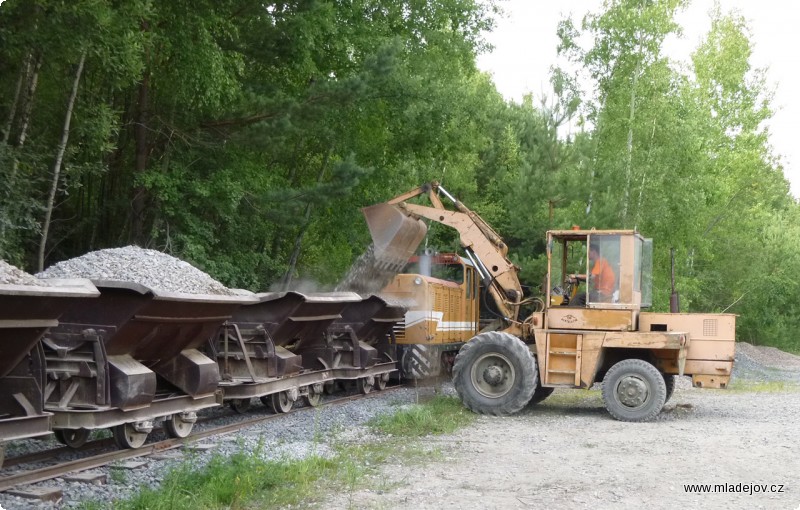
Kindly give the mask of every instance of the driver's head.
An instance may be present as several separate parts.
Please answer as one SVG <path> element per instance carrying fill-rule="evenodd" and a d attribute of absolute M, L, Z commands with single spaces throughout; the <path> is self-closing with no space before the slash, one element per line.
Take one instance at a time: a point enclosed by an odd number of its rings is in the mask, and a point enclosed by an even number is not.
<path fill-rule="evenodd" d="M 593 261 L 597 259 L 599 256 L 599 247 L 598 245 L 594 243 L 590 245 L 589 252 L 589 259 Z"/>

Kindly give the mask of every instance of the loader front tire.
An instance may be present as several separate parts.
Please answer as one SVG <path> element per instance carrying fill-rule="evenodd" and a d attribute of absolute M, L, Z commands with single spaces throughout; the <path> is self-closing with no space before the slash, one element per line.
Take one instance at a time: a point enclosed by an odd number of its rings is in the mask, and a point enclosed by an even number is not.
<path fill-rule="evenodd" d="M 608 412 L 619 421 L 638 422 L 649 421 L 659 414 L 666 400 L 667 389 L 664 378 L 655 366 L 641 359 L 625 359 L 617 363 L 610 368 L 603 379 L 602 394 Z"/>
<path fill-rule="evenodd" d="M 677 376 L 672 374 L 662 374 L 663 378 L 664 378 L 666 390 L 666 394 L 665 403 L 669 401 L 674 391 L 676 383 Z"/>
<path fill-rule="evenodd" d="M 510 334 L 501 332 L 485 332 L 474 337 L 460 349 L 453 366 L 453 382 L 456 390 L 465 406 L 474 412 L 501 416 L 515 413 L 522 409 L 531 399 L 538 384 L 538 378 L 536 362 L 527 346 L 518 338 Z"/>
<path fill-rule="evenodd" d="M 555 388 L 551 387 L 545 387 L 537 384 L 537 387 L 533 394 L 532 398 L 528 405 L 533 406 L 543 401 L 553 393 Z"/>

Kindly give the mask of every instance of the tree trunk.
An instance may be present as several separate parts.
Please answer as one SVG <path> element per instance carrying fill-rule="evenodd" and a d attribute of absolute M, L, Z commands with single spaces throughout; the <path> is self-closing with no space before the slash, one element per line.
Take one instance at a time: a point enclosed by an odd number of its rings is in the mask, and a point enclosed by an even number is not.
<path fill-rule="evenodd" d="M 24 146 L 33 106 L 33 100 L 38 83 L 39 71 L 41 67 L 42 61 L 41 55 L 37 55 L 33 60 L 33 64 L 30 66 L 30 60 L 26 67 L 29 71 L 26 73 L 27 81 L 25 95 L 23 99 L 22 112 L 18 136 L 13 146 L 18 150 Z M 6 179 L 6 187 L 10 190 L 14 189 L 19 165 L 19 159 L 15 153 L 9 173 Z M 10 211 L 8 220 L 0 222 L 0 246 L 5 245 L 7 225 L 15 222 L 14 213 Z M 11 207 L 12 211 L 16 208 Z"/>
<path fill-rule="evenodd" d="M 637 204 L 634 226 L 634 230 L 636 230 L 639 223 L 643 200 L 643 192 L 645 188 L 647 171 L 652 161 L 652 151 L 654 144 L 654 139 L 656 128 L 656 119 L 654 116 L 650 143 L 648 148 L 647 163 L 643 169 Z"/>
<path fill-rule="evenodd" d="M 137 106 L 134 115 L 134 140 L 135 146 L 134 179 L 136 179 L 146 171 L 149 155 L 148 130 L 148 121 L 151 69 L 151 57 L 149 49 L 145 49 L 145 68 L 143 76 L 138 88 Z M 148 198 L 148 193 L 144 186 L 134 185 L 131 203 L 132 211 L 132 235 L 134 242 L 140 245 L 145 245 L 145 220 Z M 142 32 L 149 32 L 149 26 L 148 21 L 143 21 L 140 28 Z"/>
<path fill-rule="evenodd" d="M 135 178 L 144 173 L 147 167 L 149 149 L 147 131 L 147 113 L 149 98 L 149 84 L 150 78 L 149 71 L 146 71 L 138 89 L 138 108 L 134 125 L 135 156 L 134 173 Z M 144 243 L 145 218 L 147 201 L 147 191 L 142 185 L 135 185 L 132 201 L 132 233 L 134 242 L 140 245 Z"/>
<path fill-rule="evenodd" d="M 19 130 L 19 134 L 15 146 L 20 149 L 24 144 L 27 137 L 27 131 L 30 121 L 33 104 L 33 100 L 38 83 L 39 72 L 42 64 L 42 60 L 41 55 L 37 55 L 33 64 L 33 69 L 28 78 L 27 88 L 21 121 Z"/>
<path fill-rule="evenodd" d="M 67 106 L 61 138 L 53 167 L 53 177 L 46 207 L 45 219 L 43 225 L 39 249 L 38 266 L 38 271 L 43 271 L 46 245 L 53 210 L 54 206 L 55 196 L 57 192 L 62 163 L 69 137 L 71 119 L 78 90 L 86 56 L 86 49 L 82 53 L 75 75 L 71 92 Z"/>
<path fill-rule="evenodd" d="M 313 208 L 313 204 L 309 202 L 306 207 L 304 215 L 304 221 L 300 231 L 296 237 L 292 253 L 289 261 L 289 265 L 283 279 L 283 291 L 288 291 L 293 279 L 293 276 L 301 250 L 303 238 L 310 224 L 310 220 L 311 212 Z M 329 160 L 330 150 L 324 155 L 317 181 L 318 184 L 323 180 L 324 174 Z"/>
<path fill-rule="evenodd" d="M 628 129 L 626 151 L 627 149 L 626 160 L 626 174 L 625 191 L 623 203 L 623 210 L 622 215 L 623 225 L 627 227 L 627 218 L 629 203 L 631 185 L 632 163 L 633 137 L 633 125 L 635 113 L 636 89 L 639 71 L 639 65 L 637 64 L 633 79 L 631 91 L 629 117 L 628 122 Z"/>
<path fill-rule="evenodd" d="M 3 129 L 2 144 L 7 144 L 10 137 L 14 119 L 16 115 L 16 111 L 19 103 L 23 83 L 29 74 L 30 74 L 31 60 L 30 54 L 28 54 L 25 59 L 24 65 L 20 71 L 11 106 L 6 123 Z"/>

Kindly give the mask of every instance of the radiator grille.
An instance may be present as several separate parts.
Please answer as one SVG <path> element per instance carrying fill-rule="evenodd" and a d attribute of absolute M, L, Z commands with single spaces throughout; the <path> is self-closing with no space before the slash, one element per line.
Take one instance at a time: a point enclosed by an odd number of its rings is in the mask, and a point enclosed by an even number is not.
<path fill-rule="evenodd" d="M 717 319 L 703 319 L 703 337 L 713 337 L 717 336 Z"/>
<path fill-rule="evenodd" d="M 406 329 L 406 325 L 405 320 L 401 320 L 403 321 L 398 322 L 393 325 L 393 332 L 397 341 L 404 340 L 406 336 L 405 333 Z"/>

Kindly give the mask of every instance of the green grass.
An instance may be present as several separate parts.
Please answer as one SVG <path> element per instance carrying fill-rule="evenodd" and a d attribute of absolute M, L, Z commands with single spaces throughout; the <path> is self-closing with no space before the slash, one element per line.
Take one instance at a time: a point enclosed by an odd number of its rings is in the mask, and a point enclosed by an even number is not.
<path fill-rule="evenodd" d="M 193 457 L 170 470 L 158 489 L 143 488 L 131 499 L 112 502 L 85 501 L 80 506 L 85 510 L 108 508 L 120 510 L 172 510 L 219 509 L 246 510 L 259 508 L 310 507 L 319 503 L 326 494 L 343 491 L 352 492 L 364 487 L 388 491 L 387 482 L 377 475 L 379 466 L 404 462 L 423 464 L 442 455 L 436 448 L 412 439 L 426 435 L 452 432 L 470 423 L 474 416 L 453 397 L 437 397 L 428 402 L 398 409 L 397 413 L 384 415 L 370 422 L 369 426 L 379 433 L 380 439 L 370 442 L 345 443 L 332 438 L 333 454 L 326 456 L 314 455 L 301 459 L 265 460 L 262 447 L 253 451 L 244 449 L 231 456 L 214 455 L 204 466 Z M 315 442 L 323 439 L 315 433 Z"/>
<path fill-rule="evenodd" d="M 792 392 L 800 391 L 800 385 L 787 381 L 749 381 L 741 380 L 735 380 L 729 385 L 728 390 L 735 392 L 746 392 L 769 393 Z"/>
<path fill-rule="evenodd" d="M 436 396 L 430 401 L 420 404 L 414 404 L 390 414 L 381 415 L 371 420 L 368 424 L 376 431 L 394 436 L 411 437 L 419 437 L 431 434 L 442 434 L 451 433 L 460 428 L 468 425 L 474 420 L 475 415 L 465 408 L 458 399 L 454 397 Z"/>
<path fill-rule="evenodd" d="M 313 456 L 297 460 L 266 460 L 261 457 L 261 451 L 241 451 L 231 456 L 214 455 L 207 464 L 199 466 L 190 459 L 170 470 L 160 486 L 156 489 L 144 488 L 129 500 L 114 502 L 110 507 L 118 510 L 217 509 L 239 509 L 283 507 L 311 501 L 320 494 L 320 489 L 328 485 L 352 486 L 363 478 L 366 471 L 361 462 L 361 456 L 352 451 L 347 454 L 341 452 L 329 458 Z M 82 509 L 108 508 L 108 504 L 89 501 L 82 505 Z"/>
<path fill-rule="evenodd" d="M 572 406 L 580 403 L 594 401 L 602 403 L 602 395 L 599 389 L 568 389 L 563 391 L 558 390 L 548 397 L 544 402 L 549 405 L 562 406 Z"/>

